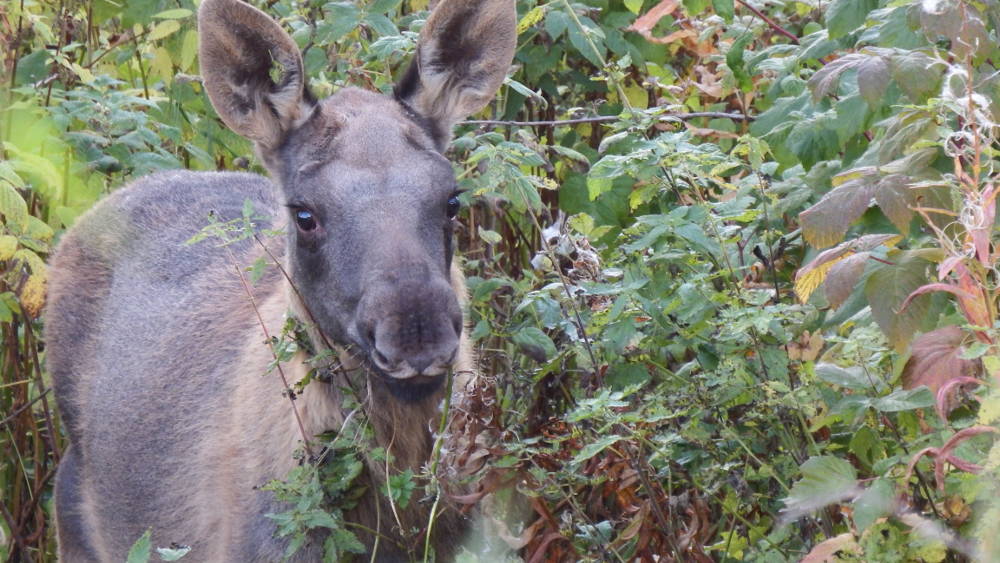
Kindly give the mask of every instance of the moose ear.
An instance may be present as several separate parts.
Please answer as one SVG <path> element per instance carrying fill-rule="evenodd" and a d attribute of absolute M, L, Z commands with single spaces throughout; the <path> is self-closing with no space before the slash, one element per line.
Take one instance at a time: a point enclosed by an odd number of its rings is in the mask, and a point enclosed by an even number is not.
<path fill-rule="evenodd" d="M 513 57 L 516 45 L 517 27 L 515 0 L 442 0 L 429 17 L 420 35 L 415 57 L 403 78 L 396 85 L 396 96 L 434 123 L 439 146 L 446 143 L 453 125 L 459 120 L 482 109 L 492 99 L 502 83 Z"/>
<path fill-rule="evenodd" d="M 239 134 L 257 143 L 265 150 L 276 148 L 288 131 L 302 118 L 306 116 L 315 103 L 306 90 L 300 51 L 289 35 L 274 21 L 260 10 L 237 0 L 202 0 L 198 15 L 200 46 L 199 56 L 204 85 L 213 106 L 226 125 Z"/>

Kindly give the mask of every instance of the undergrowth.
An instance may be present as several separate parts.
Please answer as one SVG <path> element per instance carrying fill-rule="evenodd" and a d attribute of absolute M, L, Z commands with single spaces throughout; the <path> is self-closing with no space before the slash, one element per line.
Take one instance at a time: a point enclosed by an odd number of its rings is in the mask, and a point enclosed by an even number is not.
<path fill-rule="evenodd" d="M 469 283 L 471 329 L 483 375 L 446 427 L 466 439 L 448 460 L 468 470 L 448 476 L 443 499 L 477 514 L 481 535 L 457 560 L 598 561 L 988 561 L 997 559 L 998 395 L 996 214 L 1000 4 L 994 0 L 845 0 L 766 3 L 749 0 L 520 0 L 516 63 L 497 102 L 476 120 L 460 125 L 450 150 L 466 203 L 458 239 Z M 150 171 L 168 168 L 260 170 L 247 143 L 222 127 L 199 83 L 192 0 L 16 2 L 0 7 L 4 68 L 0 174 L 0 415 L 2 422 L 0 556 L 10 561 L 54 561 L 50 484 L 64 443 L 43 360 L 45 261 L 59 235 L 102 195 Z M 317 96 L 351 85 L 387 91 L 411 54 L 427 8 L 425 0 L 342 2 L 276 0 L 266 6 L 298 40 Z M 332 440 L 335 465 L 309 465 L 272 489 L 298 507 L 275 521 L 293 540 L 310 528 L 335 528 L 352 494 L 329 483 L 350 481 L 353 442 Z M 386 493 L 399 503 L 438 494 L 438 474 L 393 475 Z M 357 547 L 343 534 L 332 548 L 339 558 Z"/>

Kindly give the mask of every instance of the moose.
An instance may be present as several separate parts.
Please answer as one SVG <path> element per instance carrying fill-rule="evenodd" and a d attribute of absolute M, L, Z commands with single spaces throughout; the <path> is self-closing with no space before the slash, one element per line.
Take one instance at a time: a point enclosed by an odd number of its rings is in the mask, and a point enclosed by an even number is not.
<path fill-rule="evenodd" d="M 123 561 L 132 543 L 150 528 L 154 545 L 188 544 L 190 561 L 281 561 L 288 544 L 269 515 L 288 508 L 260 485 L 283 478 L 302 461 L 292 454 L 308 439 L 346 424 L 345 387 L 359 386 L 376 444 L 386 450 L 390 461 L 366 459 L 361 500 L 344 515 L 368 551 L 365 560 L 406 561 L 431 517 L 429 502 L 391 506 L 385 495 L 387 475 L 411 469 L 418 474 L 430 458 L 449 373 L 472 373 L 474 360 L 463 332 L 464 279 L 453 257 L 453 231 L 459 204 L 451 165 L 444 155 L 454 124 L 488 105 L 502 84 L 517 44 L 514 0 L 441 0 L 423 25 L 414 58 L 390 95 L 348 87 L 321 101 L 309 93 L 300 50 L 278 23 L 260 10 L 237 0 L 202 0 L 198 13 L 202 84 L 218 116 L 232 130 L 250 140 L 271 179 L 249 173 L 172 171 L 155 173 L 109 195 L 64 235 L 52 260 L 49 299 L 45 313 L 47 360 L 70 443 L 57 472 L 55 494 L 58 547 L 62 562 Z M 348 369 L 307 383 L 290 402 L 285 385 L 270 368 L 276 360 L 266 336 L 280 334 L 288 317 L 299 319 L 315 348 L 335 347 Z M 239 219 L 249 205 L 263 228 L 287 232 L 278 237 L 246 238 L 225 245 L 209 240 L 190 242 L 213 218 Z M 435 515 L 429 541 L 440 561 L 455 552 L 467 519 L 451 509 Z M 310 374 L 305 351 L 277 364 L 291 386 Z M 309 539 L 291 558 L 297 562 L 323 559 L 323 536 Z M 243 275 L 246 266 L 269 255 L 278 263 L 252 284 Z"/>

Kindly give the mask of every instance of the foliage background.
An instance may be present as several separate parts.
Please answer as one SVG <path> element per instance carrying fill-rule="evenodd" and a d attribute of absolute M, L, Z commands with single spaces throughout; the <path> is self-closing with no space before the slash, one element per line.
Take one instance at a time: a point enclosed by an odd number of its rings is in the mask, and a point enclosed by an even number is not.
<path fill-rule="evenodd" d="M 519 38 L 515 66 L 494 105 L 458 129 L 450 152 L 465 193 L 460 240 L 472 295 L 473 333 L 489 381 L 463 431 L 489 436 L 490 447 L 468 453 L 482 464 L 468 479 L 494 539 L 460 559 L 475 562 L 481 552 L 533 561 L 840 561 L 996 561 L 999 511 L 995 498 L 1000 451 L 992 446 L 1000 409 L 991 375 L 997 374 L 997 252 L 994 248 L 1000 4 L 995 0 L 854 0 L 761 2 L 754 0 L 518 0 Z M 10 561 L 54 561 L 50 486 L 63 440 L 45 369 L 41 322 L 48 253 L 66 227 L 102 195 L 160 168 L 260 170 L 248 143 L 221 126 L 199 84 L 193 0 L 13 0 L 0 6 L 3 58 L 0 181 L 0 492 L 0 557 Z M 345 85 L 388 91 L 412 52 L 428 0 L 314 1 L 271 0 L 259 5 L 282 22 L 303 49 L 313 91 L 322 97 Z"/>

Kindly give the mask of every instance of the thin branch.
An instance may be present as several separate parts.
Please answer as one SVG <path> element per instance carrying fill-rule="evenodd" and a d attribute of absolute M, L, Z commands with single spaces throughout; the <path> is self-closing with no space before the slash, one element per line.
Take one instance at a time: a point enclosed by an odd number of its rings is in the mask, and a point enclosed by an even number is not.
<path fill-rule="evenodd" d="M 580 124 L 613 122 L 621 120 L 620 116 L 593 116 L 591 117 L 577 118 L 561 120 L 520 121 L 502 120 L 469 120 L 460 122 L 460 124 L 471 125 L 522 126 L 564 126 Z M 753 121 L 755 117 L 737 113 L 715 112 L 693 112 L 689 113 L 679 113 L 662 116 L 656 120 L 660 122 L 683 121 L 704 117 L 713 118 L 731 119 L 737 121 Z"/>
<path fill-rule="evenodd" d="M 799 44 L 799 39 L 793 34 L 786 30 L 761 12 L 759 10 L 748 4 L 743 0 L 736 0 L 741 6 L 745 7 L 770 26 L 773 30 L 786 37 L 795 44 Z"/>

